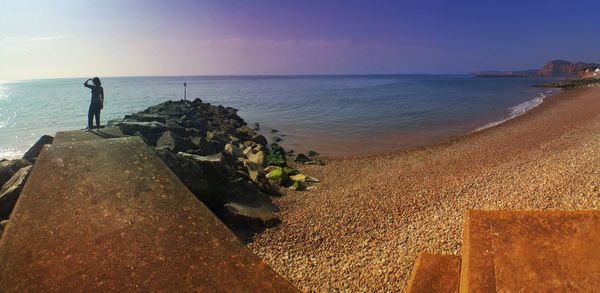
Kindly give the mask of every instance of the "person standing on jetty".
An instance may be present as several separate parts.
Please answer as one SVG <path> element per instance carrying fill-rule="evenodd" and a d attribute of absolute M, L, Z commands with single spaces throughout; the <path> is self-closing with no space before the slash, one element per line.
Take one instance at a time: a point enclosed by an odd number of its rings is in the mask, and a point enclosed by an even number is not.
<path fill-rule="evenodd" d="M 92 78 L 94 79 L 89 79 L 84 82 L 84 86 L 91 89 L 91 102 L 89 107 L 88 116 L 88 125 L 87 130 L 92 130 L 92 125 L 93 119 L 95 116 L 96 124 L 96 128 L 99 129 L 100 127 L 100 112 L 103 108 L 104 92 L 101 83 L 100 79 L 97 77 Z M 89 81 L 92 81 L 93 85 L 89 85 Z"/>

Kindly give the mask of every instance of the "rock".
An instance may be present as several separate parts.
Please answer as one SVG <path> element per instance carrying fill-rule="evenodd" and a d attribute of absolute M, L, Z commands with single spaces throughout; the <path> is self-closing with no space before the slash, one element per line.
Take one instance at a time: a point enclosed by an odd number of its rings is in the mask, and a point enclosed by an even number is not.
<path fill-rule="evenodd" d="M 264 169 L 266 173 L 270 173 L 270 172 L 279 168 L 282 168 L 278 166 L 269 166 L 265 168 Z"/>
<path fill-rule="evenodd" d="M 203 202 L 212 209 L 222 208 L 223 200 L 219 199 L 218 195 L 222 188 L 229 182 L 230 172 L 225 164 L 221 154 L 210 156 L 198 156 L 181 152 L 176 155 L 169 151 L 157 149 L 156 153 L 175 175 L 181 180 L 183 184 Z"/>
<path fill-rule="evenodd" d="M 251 140 L 257 143 L 258 144 L 263 145 L 267 145 L 268 143 L 267 139 L 262 135 L 257 134 L 253 136 L 252 135 Z"/>
<path fill-rule="evenodd" d="M 106 123 L 106 127 L 117 127 L 118 124 L 126 121 L 125 120 L 124 118 L 114 118 L 116 119 L 111 119 Z"/>
<path fill-rule="evenodd" d="M 277 136 L 272 136 L 271 140 L 274 142 L 279 142 L 283 140 L 279 137 Z"/>
<path fill-rule="evenodd" d="M 0 222 L 0 237 L 1 239 L 2 235 L 5 230 L 9 220 L 3 220 L 1 221 Z"/>
<path fill-rule="evenodd" d="M 247 172 L 249 177 L 253 182 L 257 183 L 260 179 L 266 175 L 262 166 L 256 163 L 249 160 L 244 160 L 244 165 L 247 169 Z"/>
<path fill-rule="evenodd" d="M 186 128 L 185 131 L 185 135 L 182 136 L 197 137 L 205 137 L 207 134 L 207 132 L 196 128 Z"/>
<path fill-rule="evenodd" d="M 23 159 L 18 159 L 14 160 L 8 160 L 0 162 L 0 187 L 6 183 L 14 174 L 22 168 L 23 168 L 28 166 L 32 164 L 28 161 Z"/>
<path fill-rule="evenodd" d="M 271 169 L 270 170 L 266 175 L 266 178 L 270 181 L 277 183 L 278 185 L 287 186 L 285 187 L 290 186 L 293 182 L 290 181 L 289 177 L 290 173 L 286 172 L 290 170 L 296 170 L 294 169 L 288 169 L 280 167 L 276 167 Z"/>
<path fill-rule="evenodd" d="M 319 155 L 319 153 L 313 150 L 309 150 L 307 153 L 308 156 L 310 157 L 314 157 Z"/>
<path fill-rule="evenodd" d="M 287 167 L 284 167 L 283 170 L 288 176 L 299 174 L 301 173 L 296 169 Z"/>
<path fill-rule="evenodd" d="M 158 122 L 121 122 L 116 125 L 123 133 L 127 135 L 131 135 L 136 132 L 140 132 L 141 134 L 161 132 L 166 131 L 167 129 L 166 125 Z"/>
<path fill-rule="evenodd" d="M 236 131 L 239 135 L 244 136 L 250 138 L 258 134 L 251 128 L 246 126 L 243 126 L 238 128 L 237 127 Z"/>
<path fill-rule="evenodd" d="M 260 130 L 260 126 L 258 122 L 253 124 L 253 128 L 255 131 L 259 131 Z"/>
<path fill-rule="evenodd" d="M 300 153 L 296 155 L 293 161 L 296 162 L 303 163 L 307 163 L 305 162 L 311 161 L 311 159 L 305 155 L 301 153 Z"/>
<path fill-rule="evenodd" d="M 270 129 L 272 130 L 269 132 L 274 133 L 280 132 L 276 129 Z"/>
<path fill-rule="evenodd" d="M 232 128 L 237 128 L 235 129 L 245 126 L 240 121 L 233 119 L 228 119 L 224 122 L 226 123 L 230 125 L 231 125 Z"/>
<path fill-rule="evenodd" d="M 279 167 L 276 167 L 272 169 L 266 174 L 266 178 L 279 184 L 284 181 L 285 177 L 285 173 L 283 172 L 283 168 Z"/>
<path fill-rule="evenodd" d="M 183 137 L 187 136 L 189 135 L 186 130 L 186 128 L 177 123 L 172 121 L 168 121 L 165 125 L 166 125 L 167 129 Z M 198 136 L 205 136 L 203 134 L 201 135 L 198 132 Z"/>
<path fill-rule="evenodd" d="M 201 137 L 193 137 L 189 139 L 194 146 L 193 153 L 197 155 L 201 155 L 204 156 L 208 155 L 212 155 L 218 152 L 211 143 L 206 140 L 205 138 Z"/>
<path fill-rule="evenodd" d="M 291 190 L 297 191 L 298 190 L 302 190 L 302 185 L 299 181 L 295 181 L 289 188 Z"/>
<path fill-rule="evenodd" d="M 319 182 L 319 180 L 315 178 L 308 176 L 304 174 L 299 173 L 291 176 L 289 176 L 290 180 L 297 182 Z"/>
<path fill-rule="evenodd" d="M 143 134 L 139 132 L 135 132 L 133 135 L 133 136 L 137 136 L 142 138 L 145 143 L 150 146 L 156 147 L 158 139 L 161 137 L 163 133 L 162 132 L 152 133 L 147 133 Z"/>
<path fill-rule="evenodd" d="M 263 205 L 252 206 L 235 202 L 231 202 L 224 205 L 224 208 L 229 215 L 230 221 L 234 221 L 241 225 L 259 228 L 261 226 L 272 227 L 277 225 L 280 221 L 273 208 Z"/>
<path fill-rule="evenodd" d="M 33 166 L 28 166 L 20 169 L 0 188 L 0 219 L 8 219 L 18 199 L 20 193 Z"/>
<path fill-rule="evenodd" d="M 160 149 L 166 149 L 174 152 L 178 152 L 187 150 L 192 148 L 192 144 L 188 141 L 184 140 L 183 138 L 171 131 L 165 131 L 156 143 L 156 147 Z"/>
<path fill-rule="evenodd" d="M 42 135 L 38 141 L 23 155 L 22 159 L 26 160 L 33 163 L 36 159 L 41 151 L 44 145 L 48 144 L 52 144 L 54 138 L 52 136 L 46 135 Z"/>
<path fill-rule="evenodd" d="M 264 170 L 261 165 L 258 164 L 249 160 L 245 160 L 244 165 L 246 168 L 249 179 L 262 191 L 272 195 L 277 195 L 278 193 L 276 187 L 271 184 L 267 178 Z"/>
<path fill-rule="evenodd" d="M 267 159 L 267 151 L 271 156 L 271 164 L 287 166 L 285 150 L 277 145 L 269 148 L 267 138 L 257 133 L 259 126 L 257 122 L 252 129 L 247 125 L 234 108 L 212 105 L 197 99 L 193 101 L 169 101 L 114 121 L 125 135 L 135 134 L 143 137 L 147 144 L 156 147 L 156 153 L 189 190 L 228 225 L 236 230 L 240 224 L 260 227 L 271 224 L 276 217 L 272 216 L 276 209 L 268 195 L 279 195 L 279 187 L 269 181 L 263 168 Z M 284 169 L 280 169 L 285 180 L 281 183 L 291 184 Z"/>
<path fill-rule="evenodd" d="M 224 148 L 224 152 L 234 157 L 235 158 L 239 158 L 244 156 L 242 152 L 239 147 L 234 145 L 230 143 L 227 143 Z"/>
<path fill-rule="evenodd" d="M 298 182 L 304 182 L 306 179 L 306 175 L 302 174 L 298 174 L 290 176 L 290 180 Z"/>
<path fill-rule="evenodd" d="M 256 147 L 258 144 L 256 142 L 252 141 L 246 141 L 244 142 L 243 143 L 244 147 Z"/>
<path fill-rule="evenodd" d="M 599 64 L 593 63 L 586 63 L 578 62 L 574 63 L 569 61 L 561 60 L 553 60 L 543 66 L 537 73 L 537 75 L 542 76 L 573 76 L 583 69 L 591 67 L 596 67 L 600 66 Z"/>
<path fill-rule="evenodd" d="M 131 119 L 140 122 L 150 122 L 155 121 L 164 124 L 166 123 L 166 117 L 154 114 L 152 114 L 132 113 L 134 114 L 131 114 L 127 115 L 123 118 L 127 119 Z"/>
<path fill-rule="evenodd" d="M 265 162 L 265 155 L 263 151 L 261 150 L 256 150 L 255 148 L 251 147 L 247 147 L 243 152 L 247 159 L 259 165 L 259 166 L 263 166 Z"/>
<path fill-rule="evenodd" d="M 179 152 L 178 154 L 177 152 L 177 156 L 185 158 L 189 158 L 197 162 L 204 163 L 224 163 L 224 158 L 222 154 L 220 153 L 212 155 L 204 156 L 195 155 L 183 152 Z"/>
<path fill-rule="evenodd" d="M 213 140 L 223 144 L 224 145 L 230 142 L 229 141 L 229 140 L 227 136 L 226 136 L 222 133 L 210 131 L 207 131 L 206 134 L 206 138 L 209 140 Z"/>

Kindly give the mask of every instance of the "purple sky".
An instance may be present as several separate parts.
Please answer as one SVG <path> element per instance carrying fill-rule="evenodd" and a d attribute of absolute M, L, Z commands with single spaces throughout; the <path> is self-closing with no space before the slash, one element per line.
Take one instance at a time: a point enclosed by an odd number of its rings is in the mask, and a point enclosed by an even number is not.
<path fill-rule="evenodd" d="M 228 1 L 158 1 L 154 0 L 62 1 L 3 1 L 0 5 L 0 79 L 14 79 L 87 76 L 223 74 L 350 74 L 373 73 L 458 73 L 496 69 L 504 70 L 537 68 L 552 59 L 600 62 L 599 1 L 332 1 Z"/>

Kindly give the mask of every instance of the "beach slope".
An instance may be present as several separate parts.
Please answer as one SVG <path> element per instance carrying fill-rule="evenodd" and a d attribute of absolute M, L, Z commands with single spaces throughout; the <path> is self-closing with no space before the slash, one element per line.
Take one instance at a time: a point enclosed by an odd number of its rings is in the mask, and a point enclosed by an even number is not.
<path fill-rule="evenodd" d="M 463 215 L 469 209 L 565 210 L 598 209 L 600 202 L 600 87 L 565 91 L 546 99 L 544 103 L 526 114 L 494 127 L 450 140 L 445 143 L 408 151 L 346 159 L 329 159 L 327 166 L 307 166 L 304 172 L 322 180 L 317 189 L 304 192 L 290 192 L 275 203 L 280 207 L 284 221 L 280 226 L 258 235 L 248 246 L 279 273 L 302 290 L 399 291 L 405 287 L 418 252 L 424 251 L 460 254 L 461 247 Z"/>

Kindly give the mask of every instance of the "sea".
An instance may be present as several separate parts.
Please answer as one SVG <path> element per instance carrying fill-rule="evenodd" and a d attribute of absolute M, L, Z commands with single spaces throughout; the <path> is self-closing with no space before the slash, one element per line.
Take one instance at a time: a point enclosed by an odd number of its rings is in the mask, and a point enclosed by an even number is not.
<path fill-rule="evenodd" d="M 205 102 L 238 108 L 239 114 L 251 127 L 258 123 L 260 132 L 269 139 L 278 135 L 283 146 L 298 152 L 312 150 L 326 156 L 343 157 L 404 150 L 443 141 L 451 137 L 485 129 L 522 114 L 543 103 L 543 99 L 556 91 L 531 87 L 537 83 L 549 82 L 547 78 L 522 77 L 518 78 L 480 78 L 470 75 L 303 75 L 299 76 L 175 76 L 153 77 L 101 77 L 105 93 L 105 102 L 101 117 L 101 123 L 170 100 L 184 99 L 184 82 L 186 99 L 200 98 Z M 86 128 L 90 91 L 82 85 L 88 77 L 77 78 L 0 81 L 0 158 L 18 158 L 44 134 L 53 135 L 58 131 Z"/>

